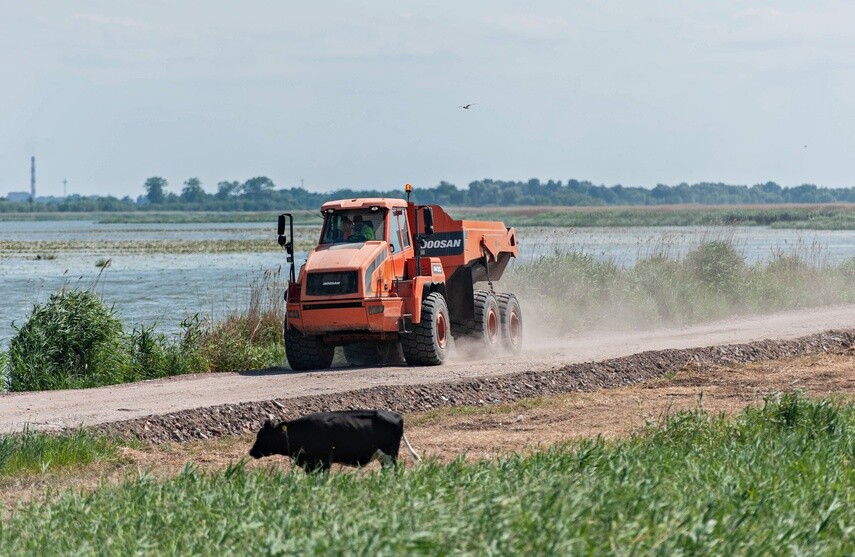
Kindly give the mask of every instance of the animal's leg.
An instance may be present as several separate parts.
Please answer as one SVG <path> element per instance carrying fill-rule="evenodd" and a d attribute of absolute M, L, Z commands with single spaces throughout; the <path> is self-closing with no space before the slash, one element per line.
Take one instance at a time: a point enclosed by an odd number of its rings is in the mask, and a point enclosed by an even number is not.
<path fill-rule="evenodd" d="M 374 454 L 379 454 L 379 459 L 381 463 L 381 467 L 385 469 L 386 468 L 392 466 L 393 468 L 396 464 L 396 460 L 394 456 L 387 454 L 383 452 L 378 449 Z"/>

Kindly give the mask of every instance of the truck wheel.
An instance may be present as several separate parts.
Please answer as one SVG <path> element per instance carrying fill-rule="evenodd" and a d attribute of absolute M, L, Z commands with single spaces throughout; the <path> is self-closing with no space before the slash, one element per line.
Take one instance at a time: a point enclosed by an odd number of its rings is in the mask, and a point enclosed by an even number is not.
<path fill-rule="evenodd" d="M 499 308 L 500 322 L 500 332 L 501 342 L 504 349 L 513 354 L 517 354 L 521 351 L 523 336 L 523 324 L 520 304 L 514 294 L 503 293 L 497 295 L 497 300 Z"/>
<path fill-rule="evenodd" d="M 445 360 L 448 354 L 451 337 L 449 316 L 446 301 L 440 293 L 435 292 L 428 295 L 422 302 L 421 317 L 421 322 L 414 326 L 413 333 L 401 334 L 401 346 L 405 360 L 410 365 L 439 365 Z"/>
<path fill-rule="evenodd" d="M 374 342 L 361 342 L 343 346 L 344 355 L 349 364 L 356 366 L 372 366 L 386 364 L 399 364 L 403 362 L 403 356 L 401 353 L 400 343 L 395 341 L 378 341 Z"/>
<path fill-rule="evenodd" d="M 499 307 L 496 298 L 491 292 L 484 290 L 475 290 L 474 301 L 474 319 L 467 320 L 463 328 L 463 334 L 477 343 L 477 349 L 482 352 L 482 356 L 490 356 L 495 354 L 498 350 L 500 339 L 500 328 L 501 323 Z"/>
<path fill-rule="evenodd" d="M 319 337 L 305 336 L 295 329 L 286 328 L 284 332 L 284 340 L 286 357 L 291 368 L 297 371 L 302 371 L 327 368 L 331 365 L 334 354 L 334 347 L 325 345 Z"/>

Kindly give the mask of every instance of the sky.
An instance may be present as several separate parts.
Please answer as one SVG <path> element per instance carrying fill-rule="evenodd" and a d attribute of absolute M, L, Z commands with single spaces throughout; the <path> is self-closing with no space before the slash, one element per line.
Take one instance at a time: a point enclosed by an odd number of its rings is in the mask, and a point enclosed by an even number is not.
<path fill-rule="evenodd" d="M 0 1 L 0 193 L 29 190 L 30 156 L 36 156 L 38 195 L 62 195 L 66 178 L 68 193 L 139 196 L 149 176 L 164 176 L 177 194 L 189 177 L 200 177 L 204 189 L 214 193 L 218 181 L 268 176 L 281 188 L 303 185 L 311 191 L 353 188 L 431 187 L 444 180 L 463 188 L 473 180 L 579 179 L 607 185 L 644 186 L 710 181 L 749 185 L 769 181 L 785 185 L 853 186 L 855 136 L 855 3 L 848 1 L 567 1 L 260 1 Z"/>

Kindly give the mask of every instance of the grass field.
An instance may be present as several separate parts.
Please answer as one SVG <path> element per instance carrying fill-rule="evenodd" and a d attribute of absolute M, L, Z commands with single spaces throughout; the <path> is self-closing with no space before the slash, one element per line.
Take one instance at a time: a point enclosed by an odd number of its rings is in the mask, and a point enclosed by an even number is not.
<path fill-rule="evenodd" d="M 544 451 L 470 463 L 460 459 L 444 465 L 434 461 L 399 472 L 336 473 L 325 476 L 265 469 L 249 470 L 239 462 L 219 471 L 205 472 L 190 468 L 173 478 L 138 477 L 90 491 L 65 493 L 19 507 L 0 527 L 0 545 L 7 554 L 28 555 L 100 554 L 107 555 L 150 554 L 191 555 L 205 554 L 470 555 L 619 555 L 642 554 L 681 555 L 841 555 L 855 552 L 855 467 L 855 406 L 826 400 L 812 401 L 790 394 L 768 399 L 765 407 L 749 409 L 732 419 L 696 411 L 678 413 L 630 438 L 611 440 L 596 438 L 556 446 Z"/>

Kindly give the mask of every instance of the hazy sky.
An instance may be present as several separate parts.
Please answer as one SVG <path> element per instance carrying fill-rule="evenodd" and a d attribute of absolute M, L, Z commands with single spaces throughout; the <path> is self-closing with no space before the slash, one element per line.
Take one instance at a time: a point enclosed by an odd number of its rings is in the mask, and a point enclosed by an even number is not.
<path fill-rule="evenodd" d="M 267 175 L 281 188 L 305 183 L 307 188 L 433 186 L 443 179 L 463 187 L 474 179 L 587 179 L 597 183 L 649 186 L 704 181 L 750 184 L 772 180 L 784 185 L 855 186 L 855 3 L 848 1 L 785 2 L 727 1 L 526 2 L 516 1 L 421 2 L 141 1 L 0 1 L 0 193 L 29 189 L 29 156 L 37 156 L 39 195 L 61 195 L 63 178 L 69 179 L 69 193 L 140 196 L 147 176 L 164 176 L 177 193 L 186 179 L 198 175 L 207 191 L 216 191 L 216 182 Z M 456 108 L 474 102 L 470 111 Z"/>

